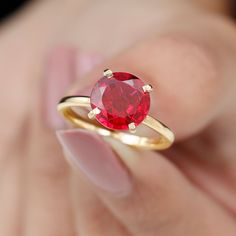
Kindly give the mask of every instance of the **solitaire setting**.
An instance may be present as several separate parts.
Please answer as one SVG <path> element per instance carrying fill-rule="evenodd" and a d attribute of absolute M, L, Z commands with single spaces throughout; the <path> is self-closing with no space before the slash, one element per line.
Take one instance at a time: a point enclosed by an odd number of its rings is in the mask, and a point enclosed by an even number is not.
<path fill-rule="evenodd" d="M 150 105 L 150 93 L 154 88 L 149 84 L 145 84 L 139 77 L 127 72 L 112 72 L 109 68 L 103 71 L 103 77 L 98 80 L 94 86 L 90 95 L 91 96 L 80 96 L 82 95 L 69 96 L 62 98 L 59 103 L 57 108 L 64 118 L 72 123 L 76 127 L 85 129 L 96 133 L 101 136 L 111 137 L 118 140 L 124 144 L 135 147 L 140 148 L 158 150 L 168 149 L 174 141 L 174 134 L 168 127 L 158 120 L 149 115 Z M 139 125 L 141 124 L 149 128 L 155 132 L 156 136 L 152 137 L 150 132 L 144 132 L 148 136 L 137 135 L 135 134 Z M 82 116 L 80 110 L 89 110 L 86 117 Z M 77 108 L 75 112 L 74 108 Z"/>
<path fill-rule="evenodd" d="M 104 75 L 95 85 L 93 89 L 91 94 L 90 99 L 92 110 L 88 117 L 91 118 L 95 118 L 101 124 L 107 128 L 115 130 L 129 130 L 134 131 L 137 126 L 145 119 L 149 112 L 150 106 L 150 93 L 152 86 L 150 85 L 146 85 L 137 77 L 129 73 L 125 72 L 118 72 L 112 73 L 110 70 L 105 70 Z M 90 115 L 93 112 L 93 116 Z M 106 72 L 110 71 L 110 73 Z"/>

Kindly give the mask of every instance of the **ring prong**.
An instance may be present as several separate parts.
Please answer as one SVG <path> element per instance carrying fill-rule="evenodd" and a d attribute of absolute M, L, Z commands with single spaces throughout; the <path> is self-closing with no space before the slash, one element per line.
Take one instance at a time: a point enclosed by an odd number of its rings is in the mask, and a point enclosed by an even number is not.
<path fill-rule="evenodd" d="M 100 109 L 96 107 L 97 108 L 95 108 L 88 113 L 88 118 L 90 119 L 94 119 L 96 115 L 100 113 L 102 111 Z"/>
<path fill-rule="evenodd" d="M 153 89 L 152 85 L 148 84 L 147 84 L 142 87 L 144 92 L 151 92 Z"/>
<path fill-rule="evenodd" d="M 129 130 L 131 133 L 135 133 L 136 131 L 136 127 L 135 123 L 132 122 L 131 124 L 130 122 L 129 126 L 128 124 Z"/>
<path fill-rule="evenodd" d="M 113 77 L 113 73 L 110 69 L 106 69 L 105 71 L 104 69 L 103 75 L 108 78 L 109 78 Z"/>

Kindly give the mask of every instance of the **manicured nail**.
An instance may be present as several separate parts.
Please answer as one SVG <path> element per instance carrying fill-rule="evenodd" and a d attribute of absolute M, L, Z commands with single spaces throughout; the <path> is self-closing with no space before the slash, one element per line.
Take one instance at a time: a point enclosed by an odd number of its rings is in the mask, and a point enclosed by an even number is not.
<path fill-rule="evenodd" d="M 49 127 L 56 129 L 64 127 L 64 121 L 59 115 L 56 109 L 58 103 L 61 98 L 65 93 L 68 88 L 74 81 L 76 77 L 75 61 L 76 57 L 76 53 L 75 49 L 67 48 L 63 47 L 61 48 L 57 48 L 49 55 L 49 59 L 47 67 L 46 75 L 45 84 L 46 85 L 44 89 L 46 92 L 45 103 L 46 101 L 46 121 Z"/>
<path fill-rule="evenodd" d="M 84 130 L 76 129 L 78 130 L 73 130 L 57 131 L 57 136 L 66 154 L 66 158 L 76 167 L 80 169 L 95 185 L 101 188 L 106 191 L 119 195 L 123 195 L 128 194 L 131 190 L 132 186 L 130 178 L 127 171 L 118 158 L 114 153 L 108 144 L 98 135 L 94 133 Z"/>
<path fill-rule="evenodd" d="M 46 122 L 51 128 L 56 129 L 63 128 L 65 123 L 58 113 L 56 109 L 58 103 L 60 99 L 64 96 L 66 92 L 73 83 L 77 81 L 88 72 L 97 64 L 101 61 L 101 57 L 95 54 L 89 53 L 81 52 L 73 48 L 61 47 L 53 50 L 49 56 L 49 59 L 47 69 L 44 92 L 46 91 L 45 101 L 46 107 Z"/>

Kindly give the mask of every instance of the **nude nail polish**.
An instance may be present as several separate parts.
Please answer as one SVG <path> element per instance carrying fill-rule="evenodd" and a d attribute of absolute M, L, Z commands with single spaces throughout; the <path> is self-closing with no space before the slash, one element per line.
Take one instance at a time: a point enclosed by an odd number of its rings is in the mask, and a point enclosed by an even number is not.
<path fill-rule="evenodd" d="M 57 131 L 57 136 L 66 154 L 66 158 L 68 158 L 70 163 L 72 163 L 75 167 L 80 169 L 94 184 L 104 190 L 114 194 L 120 195 L 124 195 L 130 192 L 132 188 L 131 180 L 127 170 L 116 155 L 108 144 L 98 135 L 89 131 L 84 130 L 80 129 L 75 130 Z"/>
<path fill-rule="evenodd" d="M 52 51 L 49 57 L 48 64 L 46 69 L 45 88 L 44 87 L 45 95 L 44 97 L 46 106 L 46 122 L 48 126 L 54 129 L 62 128 L 65 124 L 63 120 L 59 115 L 56 108 L 59 101 L 65 93 L 71 84 L 75 81 L 76 75 L 75 65 L 76 53 L 75 49 L 63 47 L 60 48 L 57 48 Z"/>
<path fill-rule="evenodd" d="M 50 53 L 46 71 L 45 85 L 43 90 L 45 94 L 44 98 L 45 100 L 44 105 L 45 103 L 46 112 L 44 112 L 45 116 L 46 122 L 50 128 L 57 129 L 65 127 L 65 123 L 58 113 L 56 108 L 59 101 L 66 93 L 69 88 L 80 79 L 87 73 L 96 65 L 102 61 L 102 57 L 94 53 L 81 52 L 80 50 L 74 48 L 66 47 L 60 47 L 56 48 Z"/>

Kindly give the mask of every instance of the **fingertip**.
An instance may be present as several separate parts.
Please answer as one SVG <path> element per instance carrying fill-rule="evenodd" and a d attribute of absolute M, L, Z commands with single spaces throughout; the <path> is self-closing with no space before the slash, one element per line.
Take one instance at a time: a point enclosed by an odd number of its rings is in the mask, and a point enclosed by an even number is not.
<path fill-rule="evenodd" d="M 219 109 L 218 103 L 220 99 L 219 94 L 221 82 L 219 78 L 220 76 L 220 68 L 218 64 L 217 58 L 212 50 L 205 44 L 184 35 L 174 34 L 158 38 L 153 50 L 156 52 L 155 68 L 156 74 L 155 78 L 159 87 L 156 96 L 155 94 L 156 107 L 159 112 L 159 117 L 166 122 L 175 131 L 178 140 L 191 135 L 197 132 L 205 126 L 215 115 Z"/>
<path fill-rule="evenodd" d="M 100 77 L 104 68 L 109 68 L 115 71 L 125 71 L 136 75 L 154 88 L 151 94 L 152 99 L 150 115 L 156 118 L 169 127 L 174 131 L 177 141 L 187 138 L 201 131 L 221 113 L 226 100 L 228 91 L 227 80 L 223 74 L 217 50 L 210 46 L 209 43 L 195 38 L 183 33 L 169 33 L 137 43 L 113 58 L 107 60 L 100 65 L 88 75 L 86 82 L 80 84 L 81 88 L 91 87 Z"/>

